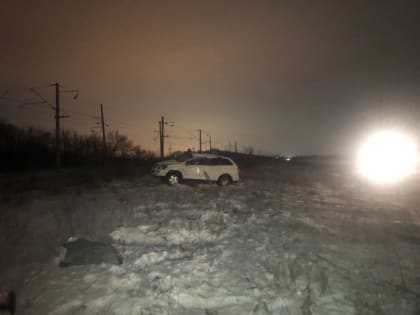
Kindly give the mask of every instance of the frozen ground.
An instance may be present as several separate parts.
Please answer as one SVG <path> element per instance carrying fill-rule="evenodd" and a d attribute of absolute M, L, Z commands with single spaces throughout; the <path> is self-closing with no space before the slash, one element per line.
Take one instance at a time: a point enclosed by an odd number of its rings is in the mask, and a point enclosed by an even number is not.
<path fill-rule="evenodd" d="M 420 314 L 420 216 L 418 186 L 410 182 L 404 186 L 375 188 L 347 173 L 324 167 L 319 170 L 314 166 L 283 166 L 242 170 L 243 182 L 223 188 L 210 184 L 167 186 L 146 175 L 123 181 L 114 181 L 86 192 L 73 187 L 54 196 L 31 191 L 30 198 L 1 204 L 1 225 L 0 290 L 15 289 L 18 301 L 17 314 L 102 314 L 187 314 L 219 315 L 226 314 L 261 314 L 302 315 L 364 314 L 399 315 Z M 57 261 L 61 246 L 70 236 L 110 242 L 119 250 L 124 260 L 122 265 L 95 265 L 58 268 Z"/>

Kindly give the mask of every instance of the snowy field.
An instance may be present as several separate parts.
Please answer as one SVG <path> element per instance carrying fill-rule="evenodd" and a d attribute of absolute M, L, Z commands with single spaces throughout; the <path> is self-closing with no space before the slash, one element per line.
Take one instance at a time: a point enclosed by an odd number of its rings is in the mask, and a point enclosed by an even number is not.
<path fill-rule="evenodd" d="M 141 314 L 202 315 L 240 314 L 323 315 L 401 315 L 420 314 L 420 184 L 410 181 L 394 187 L 375 187 L 340 167 L 283 164 L 256 168 L 241 169 L 242 182 L 228 187 L 205 183 L 181 185 L 171 187 L 148 175 L 134 176 L 128 180 L 111 181 L 85 191 L 77 187 L 70 187 L 56 195 L 32 191 L 1 204 L 1 225 L 0 290 L 15 290 L 17 297 L 17 314 L 56 315 L 84 314 L 119 315 Z M 62 251 L 61 245 L 71 237 L 111 243 L 122 254 L 122 265 L 87 265 L 58 268 L 58 261 Z"/>

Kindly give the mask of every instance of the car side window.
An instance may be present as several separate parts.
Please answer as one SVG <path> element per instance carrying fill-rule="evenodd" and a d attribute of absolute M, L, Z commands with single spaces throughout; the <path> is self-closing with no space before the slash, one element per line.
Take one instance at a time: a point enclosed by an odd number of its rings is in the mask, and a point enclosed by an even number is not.
<path fill-rule="evenodd" d="M 215 165 L 220 165 L 218 166 L 225 165 L 232 165 L 232 162 L 230 160 L 223 158 L 217 157 L 219 158 L 216 158 L 212 159 L 212 163 L 210 164 Z"/>
<path fill-rule="evenodd" d="M 219 162 L 219 158 L 212 158 L 214 159 L 210 159 L 210 163 L 209 164 L 214 166 L 219 165 L 220 165 Z"/>
<path fill-rule="evenodd" d="M 201 158 L 199 162 L 199 165 L 211 165 L 211 160 L 207 158 Z"/>
<path fill-rule="evenodd" d="M 223 165 L 233 165 L 232 161 L 231 161 L 227 159 L 222 159 L 223 161 Z"/>
<path fill-rule="evenodd" d="M 196 159 L 193 159 L 186 161 L 186 165 L 199 165 L 199 161 L 200 159 L 198 158 L 194 158 Z"/>
<path fill-rule="evenodd" d="M 205 158 L 196 158 L 191 160 L 190 160 L 186 162 L 186 165 L 209 165 L 209 159 Z"/>

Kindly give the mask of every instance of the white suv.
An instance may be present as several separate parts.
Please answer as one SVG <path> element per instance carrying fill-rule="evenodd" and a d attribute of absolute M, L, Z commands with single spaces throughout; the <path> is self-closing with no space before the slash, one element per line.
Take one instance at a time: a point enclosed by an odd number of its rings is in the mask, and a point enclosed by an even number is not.
<path fill-rule="evenodd" d="M 164 177 L 170 185 L 178 184 L 183 179 L 201 180 L 212 181 L 216 181 L 219 185 L 224 186 L 239 180 L 239 174 L 237 165 L 229 158 L 212 154 L 193 154 L 189 155 L 184 155 L 176 160 L 171 160 L 159 162 L 153 168 L 151 173 L 155 176 Z"/>

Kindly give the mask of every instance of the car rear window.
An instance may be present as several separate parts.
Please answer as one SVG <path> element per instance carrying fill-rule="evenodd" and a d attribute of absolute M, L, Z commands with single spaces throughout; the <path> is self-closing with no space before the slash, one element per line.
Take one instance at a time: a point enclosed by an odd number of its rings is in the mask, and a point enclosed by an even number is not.
<path fill-rule="evenodd" d="M 215 158 L 211 159 L 211 165 L 233 165 L 231 161 L 225 158 L 223 158 L 217 157 L 219 158 Z"/>

